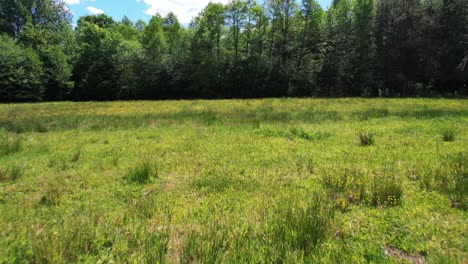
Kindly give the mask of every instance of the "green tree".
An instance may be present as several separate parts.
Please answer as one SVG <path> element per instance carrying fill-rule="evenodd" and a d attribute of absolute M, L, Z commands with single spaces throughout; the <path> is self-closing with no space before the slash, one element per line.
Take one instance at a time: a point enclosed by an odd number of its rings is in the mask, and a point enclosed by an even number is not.
<path fill-rule="evenodd" d="M 223 34 L 225 30 L 224 26 L 225 22 L 225 7 L 221 4 L 210 3 L 192 23 L 189 31 L 191 35 L 190 56 L 191 56 L 190 67 L 188 71 L 190 75 L 189 79 L 193 80 L 189 86 L 192 93 L 198 94 L 204 97 L 216 97 L 222 95 L 224 91 L 222 74 L 224 73 L 223 64 L 224 53 L 221 41 Z"/>
<path fill-rule="evenodd" d="M 375 0 L 354 0 L 353 5 L 353 25 L 352 29 L 353 35 L 352 41 L 354 46 L 353 71 L 353 82 L 349 95 L 354 96 L 359 96 L 364 95 L 369 96 L 373 96 L 377 95 L 375 79 L 375 52 L 374 28 L 375 22 Z"/>
<path fill-rule="evenodd" d="M 141 40 L 141 44 L 143 49 L 144 55 L 142 63 L 139 67 L 139 82 L 137 92 L 137 96 L 140 98 L 161 98 L 161 94 L 163 93 L 161 78 L 164 73 L 166 64 L 168 48 L 162 24 L 164 20 L 161 16 L 157 15 L 152 17 L 148 25 L 143 30 Z"/>
<path fill-rule="evenodd" d="M 464 0 L 443 0 L 438 23 L 437 38 L 440 42 L 438 44 L 439 49 L 437 53 L 440 67 L 440 74 L 439 78 L 441 87 L 440 91 L 444 93 L 453 93 L 464 88 L 465 95 L 468 84 L 468 68 L 467 64 L 468 58 L 468 2 Z"/>
<path fill-rule="evenodd" d="M 5 33 L 16 38 L 27 24 L 40 25 L 44 28 L 58 33 L 69 27 L 71 22 L 71 14 L 63 1 L 47 0 L 0 0 L 0 33 Z"/>
<path fill-rule="evenodd" d="M 75 93 L 76 98 L 82 100 L 109 100 L 118 98 L 119 90 L 118 81 L 120 77 L 118 69 L 117 50 L 122 39 L 121 35 L 106 28 L 101 27 L 96 24 L 88 22 L 81 22 L 77 29 L 77 37 L 78 51 L 77 58 L 74 69 L 74 76 L 76 84 Z"/>
<path fill-rule="evenodd" d="M 4 35 L 0 35 L 0 100 L 5 101 L 33 101 L 42 100 L 44 95 L 43 74 L 42 64 L 38 56 L 32 48 L 24 48 L 19 45 L 12 39 L 8 36 Z"/>
<path fill-rule="evenodd" d="M 296 56 L 295 67 L 295 76 L 293 84 L 293 94 L 301 96 L 309 96 L 313 94 L 315 89 L 317 76 L 320 70 L 322 58 L 321 54 L 323 49 L 323 32 L 325 13 L 318 2 L 314 0 L 303 0 L 301 6 L 296 18 L 298 29 L 298 33 L 295 40 L 295 52 Z"/>
<path fill-rule="evenodd" d="M 72 66 L 68 63 L 69 58 L 65 53 L 65 47 L 56 33 L 50 30 L 46 29 L 39 25 L 27 24 L 18 37 L 18 41 L 24 45 L 32 47 L 37 53 L 42 61 L 44 70 L 43 81 L 46 87 L 44 100 L 60 100 L 69 95 L 73 88 L 74 83 L 70 81 Z"/>
<path fill-rule="evenodd" d="M 168 48 L 168 53 L 171 55 L 177 56 L 177 54 L 185 52 L 181 49 L 181 43 L 183 36 L 183 30 L 175 14 L 171 12 L 164 17 L 163 28 L 163 30 L 167 44 Z"/>
<path fill-rule="evenodd" d="M 245 3 L 238 0 L 234 0 L 236 1 L 231 1 L 228 5 L 226 9 L 226 21 L 232 35 L 230 38 L 233 44 L 234 52 L 234 60 L 236 63 L 239 58 L 239 47 L 241 38 L 240 36 L 241 28 L 245 28 L 246 20 L 247 7 Z"/>
<path fill-rule="evenodd" d="M 335 2 L 327 12 L 325 41 L 324 62 L 320 76 L 320 85 L 321 89 L 317 94 L 328 96 L 349 96 L 352 83 L 352 76 L 353 68 L 352 59 L 354 56 L 354 51 L 352 43 L 350 40 L 352 36 L 352 25 L 351 0 L 341 0 Z"/>

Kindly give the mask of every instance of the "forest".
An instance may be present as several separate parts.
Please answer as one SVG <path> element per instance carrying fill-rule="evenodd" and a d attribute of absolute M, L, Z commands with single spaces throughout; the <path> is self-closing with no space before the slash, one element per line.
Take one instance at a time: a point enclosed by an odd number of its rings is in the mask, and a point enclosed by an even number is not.
<path fill-rule="evenodd" d="M 468 0 L 334 0 L 326 11 L 314 0 L 268 0 L 261 4 L 251 0 L 241 1 L 235 0 L 226 5 L 215 3 L 209 3 L 189 25 L 182 25 L 172 12 L 164 16 L 156 14 L 148 21 L 132 21 L 126 17 L 120 22 L 104 14 L 79 17 L 77 25 L 72 26 L 72 15 L 64 1 L 48 0 L 0 0 L 0 101 L 9 102 L 74 100 L 79 101 L 136 100 L 212 98 L 317 97 L 435 97 L 439 96 L 456 97 L 468 95 Z"/>

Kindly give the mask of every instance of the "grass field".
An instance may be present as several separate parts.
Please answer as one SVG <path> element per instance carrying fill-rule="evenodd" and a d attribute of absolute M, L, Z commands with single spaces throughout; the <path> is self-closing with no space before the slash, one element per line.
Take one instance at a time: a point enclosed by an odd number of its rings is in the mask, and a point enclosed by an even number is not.
<path fill-rule="evenodd" d="M 0 263 L 68 263 L 72 262 L 189 263 L 284 263 L 316 262 L 325 263 L 468 263 L 468 100 L 398 99 L 266 99 L 256 100 L 71 103 L 55 103 L 0 105 Z"/>

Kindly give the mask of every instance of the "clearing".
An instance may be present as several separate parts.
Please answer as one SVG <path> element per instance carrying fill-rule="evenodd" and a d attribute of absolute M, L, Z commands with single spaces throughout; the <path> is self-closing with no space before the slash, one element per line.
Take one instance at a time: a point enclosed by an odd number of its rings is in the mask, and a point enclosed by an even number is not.
<path fill-rule="evenodd" d="M 359 263 L 363 262 L 386 263 L 465 263 L 468 259 L 468 170 L 468 101 L 441 99 L 264 99 L 250 100 L 74 103 L 0 104 L 0 263 L 68 263 L 72 262 L 189 263 L 260 263 L 283 262 Z"/>

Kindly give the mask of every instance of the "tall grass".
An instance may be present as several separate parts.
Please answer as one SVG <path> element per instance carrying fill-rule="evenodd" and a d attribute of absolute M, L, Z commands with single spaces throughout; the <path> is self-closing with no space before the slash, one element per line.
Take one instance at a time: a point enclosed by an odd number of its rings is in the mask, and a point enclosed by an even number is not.
<path fill-rule="evenodd" d="M 9 155 L 20 151 L 21 149 L 22 144 L 22 140 L 20 138 L 16 138 L 14 139 L 4 139 L 0 140 L 0 157 L 3 156 Z"/>
<path fill-rule="evenodd" d="M 269 99 L 264 100 L 182 101 L 87 103 L 53 103 L 0 105 L 0 140 L 0 186 L 0 263 L 368 263 L 399 262 L 399 258 L 385 254 L 385 250 L 392 246 L 412 255 L 424 255 L 427 262 L 462 263 L 468 257 L 464 246 L 467 199 L 466 121 L 468 114 L 463 100 L 389 99 Z M 360 147 L 361 143 L 355 139 L 356 132 L 371 130 L 378 132 L 372 147 Z M 442 127 L 456 127 L 455 143 L 442 143 Z M 402 176 L 410 169 L 412 173 L 408 178 Z M 150 159 L 145 157 L 157 157 L 157 162 Z"/>
<path fill-rule="evenodd" d="M 329 169 L 321 172 L 321 181 L 324 187 L 328 189 L 331 197 L 335 202 L 336 206 L 344 211 L 348 210 L 349 206 L 354 203 L 360 203 L 369 205 L 386 207 L 391 206 L 397 206 L 401 204 L 404 189 L 401 180 L 390 172 L 364 172 L 354 168 L 340 168 L 336 169 Z"/>
<path fill-rule="evenodd" d="M 287 252 L 293 250 L 301 250 L 307 255 L 311 254 L 327 237 L 327 235 L 330 231 L 331 224 L 333 218 L 334 212 L 327 199 L 316 193 L 311 200 L 303 207 L 296 204 L 292 200 L 288 201 L 289 205 L 276 209 L 275 214 L 269 223 L 268 239 L 272 246 L 277 248 L 279 252 Z"/>
<path fill-rule="evenodd" d="M 9 181 L 15 181 L 17 180 L 23 175 L 24 171 L 23 167 L 16 165 L 5 168 L 0 168 L 0 182 Z"/>
<path fill-rule="evenodd" d="M 437 164 L 428 164 L 421 169 L 420 178 L 420 182 L 422 187 L 427 190 L 435 190 L 445 194 L 450 198 L 452 207 L 461 208 L 465 210 L 468 209 L 468 154 L 465 152 L 460 152 L 450 155 L 442 156 L 439 161 L 434 162 Z"/>
<path fill-rule="evenodd" d="M 361 146 L 370 146 L 374 144 L 375 142 L 375 134 L 371 132 L 366 131 L 364 132 L 359 132 L 357 135 L 358 141 Z"/>
<path fill-rule="evenodd" d="M 401 179 L 392 175 L 382 173 L 380 174 L 374 175 L 372 183 L 372 193 L 370 201 L 371 205 L 376 206 L 381 206 L 385 207 L 402 205 L 401 204 L 403 193 L 403 187 Z M 380 177 L 376 176 L 379 175 Z"/>
<path fill-rule="evenodd" d="M 158 169 L 155 165 L 153 165 L 149 162 L 144 162 L 130 169 L 124 177 L 124 178 L 127 182 L 132 183 L 144 184 L 149 182 L 153 179 L 157 179 L 159 178 L 159 174 Z"/>
<path fill-rule="evenodd" d="M 443 141 L 447 142 L 451 142 L 456 140 L 458 133 L 457 129 L 454 127 L 445 127 L 440 130 L 440 134 Z"/>

